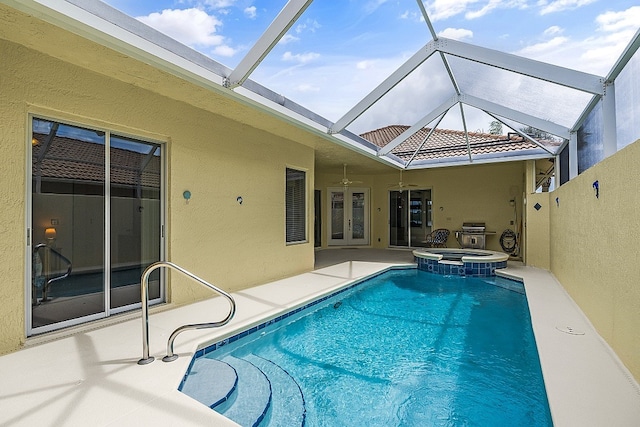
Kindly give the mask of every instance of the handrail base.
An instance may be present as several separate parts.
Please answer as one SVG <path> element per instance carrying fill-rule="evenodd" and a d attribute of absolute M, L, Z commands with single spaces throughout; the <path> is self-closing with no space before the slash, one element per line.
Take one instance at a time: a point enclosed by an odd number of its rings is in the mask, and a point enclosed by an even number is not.
<path fill-rule="evenodd" d="M 174 354 L 170 356 L 168 355 L 164 356 L 162 359 L 163 362 L 171 362 L 177 360 L 179 356 L 176 354 Z"/>
<path fill-rule="evenodd" d="M 147 358 L 142 358 L 136 363 L 139 365 L 144 365 L 152 363 L 155 359 L 153 356 L 151 356 Z"/>

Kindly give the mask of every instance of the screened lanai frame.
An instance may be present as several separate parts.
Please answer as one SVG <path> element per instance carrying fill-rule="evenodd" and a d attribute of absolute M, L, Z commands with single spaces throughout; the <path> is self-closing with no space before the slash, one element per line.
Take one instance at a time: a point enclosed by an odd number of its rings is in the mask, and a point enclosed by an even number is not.
<path fill-rule="evenodd" d="M 286 121 L 300 125 L 332 142 L 399 169 L 417 169 L 445 166 L 546 158 L 554 158 L 569 179 L 596 162 L 616 152 L 620 148 L 617 138 L 615 81 L 635 55 L 640 45 L 640 30 L 633 38 L 608 75 L 599 76 L 541 62 L 468 43 L 437 36 L 428 14 L 421 0 L 416 0 L 416 5 L 423 17 L 432 39 L 340 118 L 333 122 L 250 79 L 253 72 L 308 8 L 313 0 L 289 0 L 261 36 L 235 68 L 229 68 L 97 0 L 0 0 L 4 3 L 58 25 L 208 89 L 253 105 Z M 479 155 L 473 155 L 468 143 L 467 155 L 431 160 L 421 160 L 414 156 L 409 159 L 394 155 L 394 149 L 410 136 L 429 126 L 434 127 L 448 111 L 458 109 L 464 130 L 468 134 L 465 113 L 471 108 L 480 110 L 514 131 L 538 148 Z M 423 117 L 395 139 L 381 148 L 350 130 L 349 126 L 427 60 L 441 61 L 451 86 L 451 97 L 439 105 L 429 106 Z M 532 101 L 524 91 L 505 91 L 497 97 L 483 88 L 479 74 L 486 74 L 487 78 L 500 74 L 527 82 L 530 92 L 539 89 L 547 97 Z M 523 132 L 515 124 L 538 129 L 557 138 L 556 144 L 548 144 Z M 549 114 L 549 109 L 534 105 L 535 101 L 544 104 L 579 106 Z M 597 122 L 597 135 L 581 130 Z M 640 116 L 635 98 L 631 102 L 634 117 Z M 596 153 L 580 161 L 578 151 Z M 631 133 L 633 138 L 640 138 L 640 131 L 634 128 Z"/>

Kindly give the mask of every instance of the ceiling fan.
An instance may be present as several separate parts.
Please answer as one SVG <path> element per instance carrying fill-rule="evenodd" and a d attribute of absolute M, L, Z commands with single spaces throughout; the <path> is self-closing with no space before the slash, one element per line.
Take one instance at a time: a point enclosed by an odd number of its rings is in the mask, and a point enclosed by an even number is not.
<path fill-rule="evenodd" d="M 396 184 L 391 184 L 389 187 L 393 189 L 399 190 L 401 192 L 405 189 L 409 188 L 410 187 L 416 187 L 419 185 L 415 184 L 407 183 L 403 182 L 403 169 L 400 169 L 400 179 L 398 183 Z"/>
<path fill-rule="evenodd" d="M 347 177 L 346 170 L 347 164 L 343 164 L 343 178 L 340 182 L 336 182 L 333 184 L 338 184 L 344 186 L 346 189 L 349 185 L 354 184 L 358 184 L 363 182 L 361 181 L 353 181 L 348 179 Z"/>

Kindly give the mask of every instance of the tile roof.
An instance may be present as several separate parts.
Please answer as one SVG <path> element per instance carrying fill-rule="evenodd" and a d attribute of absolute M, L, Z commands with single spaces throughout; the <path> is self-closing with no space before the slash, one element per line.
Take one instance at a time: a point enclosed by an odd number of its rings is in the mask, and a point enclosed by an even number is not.
<path fill-rule="evenodd" d="M 498 135 L 475 132 L 468 132 L 469 144 L 468 148 L 464 131 L 436 129 L 426 143 L 420 148 L 422 143 L 430 131 L 430 128 L 422 128 L 390 152 L 405 161 L 409 160 L 418 149 L 421 148 L 414 160 L 430 160 L 454 157 L 464 157 L 469 155 L 469 147 L 472 155 L 505 153 L 538 148 L 536 144 L 515 133 L 510 133 L 506 135 Z M 359 136 L 382 148 L 410 127 L 405 125 L 392 125 L 364 133 Z M 546 140 L 538 140 L 541 144 L 551 147 L 556 147 L 558 142 Z"/>
<path fill-rule="evenodd" d="M 105 179 L 105 145 L 64 137 L 55 136 L 42 161 L 38 162 L 47 135 L 34 132 L 33 137 L 39 143 L 32 145 L 33 155 L 33 176 L 41 176 L 44 180 L 59 181 L 68 181 L 88 183 L 102 183 Z M 153 156 L 146 166 L 144 164 L 147 158 L 147 154 L 111 147 L 110 152 L 110 160 L 111 164 L 110 177 L 112 185 L 123 187 L 135 187 L 139 185 L 145 188 L 160 188 L 160 156 Z M 145 171 L 140 171 L 143 166 Z"/>

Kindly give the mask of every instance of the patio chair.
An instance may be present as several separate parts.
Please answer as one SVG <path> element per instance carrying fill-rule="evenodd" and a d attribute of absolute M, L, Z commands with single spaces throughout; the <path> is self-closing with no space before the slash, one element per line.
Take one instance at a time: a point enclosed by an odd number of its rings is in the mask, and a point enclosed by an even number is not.
<path fill-rule="evenodd" d="M 436 229 L 426 236 L 426 240 L 424 242 L 426 247 L 438 247 L 447 248 L 447 240 L 451 231 L 447 229 Z"/>

